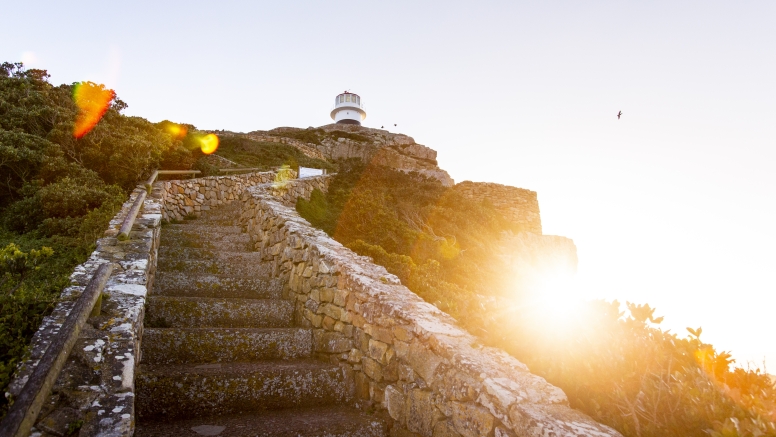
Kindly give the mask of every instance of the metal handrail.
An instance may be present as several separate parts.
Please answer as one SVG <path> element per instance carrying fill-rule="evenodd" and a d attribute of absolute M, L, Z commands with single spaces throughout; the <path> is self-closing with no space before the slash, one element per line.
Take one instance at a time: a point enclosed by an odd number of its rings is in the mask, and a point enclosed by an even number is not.
<path fill-rule="evenodd" d="M 44 354 L 0 425 L 0 437 L 24 437 L 28 436 L 66 361 L 81 332 L 83 327 L 101 296 L 104 287 L 115 266 L 110 263 L 100 265 L 83 292 L 66 318 L 63 324 Z"/>

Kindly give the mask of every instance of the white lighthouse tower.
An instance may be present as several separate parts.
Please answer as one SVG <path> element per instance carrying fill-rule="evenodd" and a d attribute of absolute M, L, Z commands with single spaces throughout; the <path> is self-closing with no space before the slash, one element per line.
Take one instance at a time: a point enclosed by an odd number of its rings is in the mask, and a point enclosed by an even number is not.
<path fill-rule="evenodd" d="M 346 91 L 343 93 L 338 95 L 335 99 L 335 104 L 330 116 L 337 124 L 350 124 L 361 125 L 361 121 L 366 118 L 366 113 L 361 102 L 361 98 L 356 94 Z"/>

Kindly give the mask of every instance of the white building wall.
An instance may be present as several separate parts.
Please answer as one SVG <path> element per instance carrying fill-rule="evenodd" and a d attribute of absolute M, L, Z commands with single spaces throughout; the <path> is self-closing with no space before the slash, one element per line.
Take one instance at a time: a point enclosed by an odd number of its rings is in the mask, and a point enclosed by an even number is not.
<path fill-rule="evenodd" d="M 343 108 L 338 110 L 335 114 L 334 121 L 337 122 L 344 119 L 354 120 L 359 122 L 363 120 L 362 116 L 356 109 Z"/>

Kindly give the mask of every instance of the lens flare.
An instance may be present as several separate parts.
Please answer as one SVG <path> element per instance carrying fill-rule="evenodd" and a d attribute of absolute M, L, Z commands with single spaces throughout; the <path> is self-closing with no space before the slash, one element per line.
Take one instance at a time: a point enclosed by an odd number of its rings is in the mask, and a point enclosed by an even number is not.
<path fill-rule="evenodd" d="M 100 85 L 90 82 L 82 82 L 75 85 L 73 95 L 74 102 L 79 109 L 79 114 L 76 120 L 73 134 L 76 139 L 80 139 L 94 128 L 109 108 L 112 100 L 117 96 L 114 91 L 110 89 L 106 89 L 104 85 Z"/>
<path fill-rule="evenodd" d="M 214 153 L 217 149 L 219 145 L 219 139 L 216 135 L 211 133 L 204 136 L 200 139 L 201 147 L 201 151 L 205 154 L 210 154 Z"/>
<path fill-rule="evenodd" d="M 187 134 L 187 130 L 186 126 L 175 124 L 169 124 L 166 129 L 174 138 L 179 139 L 184 138 Z"/>

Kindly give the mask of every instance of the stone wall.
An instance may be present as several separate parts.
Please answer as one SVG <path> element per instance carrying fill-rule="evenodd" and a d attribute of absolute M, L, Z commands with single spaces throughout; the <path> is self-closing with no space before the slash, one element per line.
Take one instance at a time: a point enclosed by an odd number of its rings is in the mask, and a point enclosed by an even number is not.
<path fill-rule="evenodd" d="M 243 209 L 241 220 L 265 262 L 271 263 L 273 275 L 287 282 L 283 296 L 295 302 L 295 317 L 298 324 L 314 328 L 314 347 L 317 357 L 337 363 L 354 376 L 356 394 L 362 407 L 372 409 L 391 419 L 391 436 L 620 436 L 617 432 L 570 408 L 564 392 L 531 373 L 524 364 L 500 350 L 481 346 L 476 338 L 457 326 L 456 321 L 402 286 L 397 277 L 344 247 L 321 231 L 313 228 L 291 208 L 293 194 L 280 199 L 272 193 L 272 184 L 248 188 L 242 195 Z M 292 185 L 315 184 L 315 178 L 292 181 Z"/>
<path fill-rule="evenodd" d="M 499 211 L 512 221 L 522 226 L 523 230 L 536 234 L 542 234 L 540 211 L 536 192 L 525 189 L 493 183 L 464 181 L 455 185 L 455 189 L 470 198 L 480 201 L 488 201 Z"/>
<path fill-rule="evenodd" d="M 284 180 L 295 177 L 294 171 L 286 170 L 278 176 L 276 172 L 261 172 L 238 175 L 208 177 L 186 180 L 162 181 L 162 219 L 167 220 L 180 220 L 189 215 L 199 216 L 201 212 L 208 210 L 212 207 L 236 200 L 245 188 L 259 184 L 265 184 L 271 182 Z"/>
<path fill-rule="evenodd" d="M 129 437 L 134 434 L 134 384 L 135 370 L 139 362 L 146 297 L 153 285 L 162 219 L 179 219 L 189 213 L 196 214 L 210 207 L 238 199 L 243 188 L 260 183 L 269 183 L 270 191 L 286 200 L 301 195 L 309 196 L 313 186 L 325 189 L 328 178 L 311 184 L 297 185 L 287 181 L 294 173 L 285 171 L 280 174 L 272 172 L 157 182 L 137 218 L 127 241 L 120 241 L 116 238 L 122 223 L 136 197 L 144 188 L 137 188 L 111 221 L 105 236 L 97 241 L 97 247 L 86 262 L 76 267 L 71 279 L 73 285 L 64 289 L 53 312 L 45 318 L 32 340 L 30 358 L 19 366 L 5 396 L 17 396 L 96 270 L 103 263 L 115 263 L 115 268 L 104 290 L 101 316 L 89 318 L 78 339 L 47 403 L 39 416 L 33 436 L 66 435 L 69 424 L 83 421 L 80 436 Z"/>
<path fill-rule="evenodd" d="M 146 296 L 153 283 L 162 213 L 161 192 L 158 183 L 153 193 L 145 202 L 142 212 L 138 216 L 128 240 L 120 241 L 116 238 L 122 223 L 136 197 L 144 188 L 137 188 L 111 222 L 105 236 L 97 241 L 97 247 L 87 261 L 77 267 L 71 277 L 73 285 L 64 289 L 53 312 L 45 318 L 32 340 L 30 358 L 20 365 L 6 395 L 18 396 L 48 346 L 97 269 L 102 263 L 115 263 L 114 270 L 103 291 L 101 316 L 90 318 L 84 327 L 50 396 L 39 416 L 33 436 L 67 435 L 67 426 L 80 420 L 84 422 L 79 435 L 120 436 L 131 437 L 134 431 L 134 373 L 140 358 L 139 351 Z"/>

